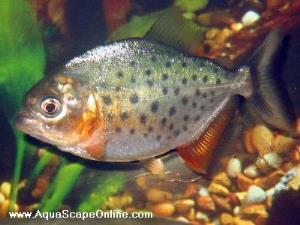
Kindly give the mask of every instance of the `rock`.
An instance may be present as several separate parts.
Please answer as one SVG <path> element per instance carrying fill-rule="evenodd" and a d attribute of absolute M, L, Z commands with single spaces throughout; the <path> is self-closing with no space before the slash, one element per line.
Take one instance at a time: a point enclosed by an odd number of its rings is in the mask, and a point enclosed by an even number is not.
<path fill-rule="evenodd" d="M 252 131 L 252 140 L 253 146 L 257 149 L 260 156 L 262 156 L 270 152 L 274 141 L 274 137 L 273 134 L 270 129 L 263 125 L 258 125 L 254 127 Z"/>
<path fill-rule="evenodd" d="M 216 195 L 212 195 L 212 199 L 213 199 L 216 205 L 217 206 L 222 209 L 230 212 L 232 211 L 232 206 L 231 208 L 230 199 L 228 198 L 220 197 Z"/>
<path fill-rule="evenodd" d="M 180 216 L 176 218 L 176 220 L 182 222 L 186 223 L 190 223 L 190 221 L 186 218 L 182 216 Z"/>
<path fill-rule="evenodd" d="M 220 216 L 220 219 L 221 225 L 233 225 L 233 216 L 230 214 L 226 213 L 222 213 Z"/>
<path fill-rule="evenodd" d="M 210 196 L 199 196 L 197 199 L 197 204 L 199 208 L 205 210 L 213 212 L 216 210 L 215 204 L 213 200 Z"/>
<path fill-rule="evenodd" d="M 221 172 L 217 174 L 213 177 L 213 182 L 220 184 L 228 188 L 231 186 L 231 182 L 228 176 L 225 172 Z"/>
<path fill-rule="evenodd" d="M 247 191 L 250 186 L 254 184 L 254 181 L 241 173 L 237 176 L 237 185 L 239 189 L 239 190 L 243 191 Z"/>
<path fill-rule="evenodd" d="M 144 190 L 148 188 L 148 184 L 146 176 L 138 176 L 135 181 L 138 186 Z"/>
<path fill-rule="evenodd" d="M 194 208 L 191 208 L 188 213 L 187 217 L 190 221 L 195 220 L 196 216 L 196 212 Z"/>
<path fill-rule="evenodd" d="M 205 35 L 207 39 L 212 39 L 216 37 L 220 31 L 220 29 L 216 28 L 210 28 L 212 29 L 208 29 L 205 34 Z"/>
<path fill-rule="evenodd" d="M 194 183 L 189 183 L 187 186 L 187 187 L 183 195 L 185 199 L 186 198 L 190 198 L 197 194 L 199 189 L 199 185 Z"/>
<path fill-rule="evenodd" d="M 234 157 L 235 158 L 231 158 L 228 162 L 227 169 L 227 173 L 229 177 L 233 178 L 237 177 L 238 174 L 241 173 L 242 167 L 241 162 L 238 158 Z"/>
<path fill-rule="evenodd" d="M 255 179 L 254 182 L 254 184 L 264 189 L 268 189 L 272 187 L 278 183 L 283 175 L 284 175 L 284 172 L 281 170 L 279 169 L 275 171 L 264 177 L 260 177 Z"/>
<path fill-rule="evenodd" d="M 10 205 L 10 202 L 7 198 L 0 206 L 0 219 L 6 218 L 6 216 L 7 216 Z"/>
<path fill-rule="evenodd" d="M 247 152 L 251 154 L 255 154 L 257 151 L 252 141 L 252 137 L 253 129 L 250 129 L 246 131 L 244 135 L 244 144 Z"/>
<path fill-rule="evenodd" d="M 287 2 L 284 0 L 268 0 L 267 3 L 267 9 L 271 11 L 276 10 L 277 10 L 283 6 L 285 6 L 283 5 Z"/>
<path fill-rule="evenodd" d="M 3 182 L 0 187 L 0 189 L 1 193 L 3 193 L 7 199 L 8 198 L 9 198 L 11 190 L 11 184 L 8 182 Z"/>
<path fill-rule="evenodd" d="M 248 191 L 247 192 L 247 203 L 249 204 L 253 204 L 260 203 L 264 202 L 266 198 L 266 194 L 264 190 L 261 188 L 255 185 L 251 185 L 253 186 L 250 186 Z"/>
<path fill-rule="evenodd" d="M 247 201 L 247 192 L 243 191 L 245 192 L 236 192 L 235 195 L 239 201 L 241 205 L 244 205 Z"/>
<path fill-rule="evenodd" d="M 246 12 L 243 16 L 241 20 L 244 26 L 248 26 L 252 25 L 260 19 L 260 15 L 256 12 L 251 10 L 247 12 Z"/>
<path fill-rule="evenodd" d="M 235 216 L 236 214 L 236 216 L 240 214 L 241 210 L 241 207 L 239 206 L 235 206 L 237 207 L 234 207 L 233 212 Z"/>
<path fill-rule="evenodd" d="M 168 192 L 160 190 L 155 188 L 151 188 L 151 189 L 147 191 L 146 196 L 148 201 L 154 203 L 162 202 L 164 201 L 171 200 L 172 198 L 172 194 Z"/>
<path fill-rule="evenodd" d="M 289 155 L 292 161 L 298 163 L 300 162 L 300 145 L 297 145 L 290 153 Z"/>
<path fill-rule="evenodd" d="M 228 189 L 222 185 L 214 182 L 213 182 L 209 185 L 208 189 L 209 193 L 218 194 L 224 196 L 228 196 L 229 194 L 230 193 Z"/>
<path fill-rule="evenodd" d="M 153 213 L 159 216 L 166 217 L 168 217 L 172 216 L 175 210 L 175 206 L 171 203 L 169 202 L 165 202 L 163 203 L 159 203 L 153 206 L 152 211 L 153 209 Z"/>
<path fill-rule="evenodd" d="M 209 193 L 207 188 L 203 187 L 202 186 L 199 190 L 198 194 L 201 196 L 209 196 Z"/>
<path fill-rule="evenodd" d="M 264 204 L 255 204 L 257 205 L 252 205 L 244 207 L 243 208 L 242 210 L 243 214 L 250 216 L 260 216 L 267 217 L 268 215 L 267 210 L 266 212 L 266 208 Z"/>
<path fill-rule="evenodd" d="M 202 212 L 196 212 L 196 216 L 195 216 L 197 220 L 202 220 L 200 221 L 208 222 L 209 220 L 209 219 L 208 215 Z"/>
<path fill-rule="evenodd" d="M 250 220 L 241 219 L 240 217 L 234 217 L 234 225 L 255 225 L 254 222 L 253 222 Z"/>
<path fill-rule="evenodd" d="M 273 151 L 277 153 L 285 153 L 289 151 L 294 147 L 296 146 L 297 142 L 295 139 L 288 137 L 285 136 L 280 134 L 276 134 L 278 135 L 275 135 L 274 142 Z"/>
<path fill-rule="evenodd" d="M 281 166 L 282 162 L 282 159 L 280 155 L 274 152 L 272 152 L 267 154 L 266 154 L 262 157 L 258 157 L 255 163 L 255 164 L 262 172 L 266 172 L 271 169 L 277 169 Z"/>
<path fill-rule="evenodd" d="M 174 202 L 175 207 L 177 212 L 181 213 L 185 213 L 189 211 L 195 204 L 195 201 L 192 199 L 180 199 L 182 200 L 178 200 Z"/>
<path fill-rule="evenodd" d="M 3 193 L 0 193 L 0 205 L 4 202 L 6 198 L 5 197 Z"/>
<path fill-rule="evenodd" d="M 258 169 L 256 165 L 252 164 L 248 166 L 244 169 L 243 173 L 248 177 L 253 178 L 254 178 L 258 177 L 260 174 Z"/>

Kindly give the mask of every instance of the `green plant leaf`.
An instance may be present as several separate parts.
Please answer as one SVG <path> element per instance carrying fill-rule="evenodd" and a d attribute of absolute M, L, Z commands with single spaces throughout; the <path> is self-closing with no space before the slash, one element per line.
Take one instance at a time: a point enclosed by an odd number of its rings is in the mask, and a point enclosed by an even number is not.
<path fill-rule="evenodd" d="M 188 12 L 192 12 L 205 8 L 208 2 L 208 0 L 176 0 L 175 2 L 175 6 L 176 6 L 183 10 Z"/>
<path fill-rule="evenodd" d="M 59 208 L 72 189 L 77 180 L 81 173 L 84 168 L 84 166 L 78 163 L 72 163 L 67 165 L 66 165 L 61 168 L 56 175 L 53 182 L 53 186 L 49 189 L 52 191 L 52 194 L 47 196 L 49 198 L 45 200 L 43 207 L 42 205 L 41 210 L 41 211 L 46 212 L 51 212 L 59 209 Z"/>
<path fill-rule="evenodd" d="M 12 121 L 16 113 L 21 107 L 22 100 L 27 90 L 42 77 L 45 66 L 45 57 L 43 45 L 40 32 L 38 28 L 37 21 L 26 0 L 2 0 L 0 10 L 1 19 L 0 22 L 0 97 L 3 108 L 2 109 L 8 119 Z"/>

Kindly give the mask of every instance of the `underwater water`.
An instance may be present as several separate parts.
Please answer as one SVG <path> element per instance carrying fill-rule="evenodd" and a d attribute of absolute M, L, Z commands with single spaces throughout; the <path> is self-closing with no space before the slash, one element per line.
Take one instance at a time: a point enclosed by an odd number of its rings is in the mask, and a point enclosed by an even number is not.
<path fill-rule="evenodd" d="M 299 217 L 300 155 L 299 135 L 300 127 L 299 117 L 300 113 L 300 80 L 298 72 L 300 68 L 299 17 L 300 1 L 267 0 L 263 1 L 179 0 L 169 1 L 111 0 L 65 1 L 57 0 L 44 1 L 38 0 L 21 1 L 13 0 L 2 0 L 0 4 L 0 83 L 1 118 L 0 139 L 1 152 L 0 163 L 0 218 L 7 224 L 15 223 L 8 212 L 60 212 L 67 210 L 74 212 L 94 212 L 98 210 L 133 213 L 141 212 L 139 220 L 122 218 L 117 220 L 97 219 L 104 224 L 114 223 L 135 224 L 185 224 L 256 224 L 299 224 Z M 163 45 L 179 49 L 187 55 L 210 58 L 224 67 L 226 71 L 233 71 L 247 62 L 271 32 L 280 26 L 284 33 L 276 59 L 268 67 L 274 76 L 280 90 L 284 108 L 288 108 L 295 132 L 291 133 L 277 128 L 257 115 L 248 115 L 249 110 L 242 107 L 247 100 L 239 96 L 239 107 L 231 113 L 232 118 L 222 135 L 208 144 L 209 158 L 196 160 L 207 165 L 205 174 L 198 174 L 184 157 L 179 157 L 176 149 L 171 149 L 151 164 L 137 161 L 124 163 L 91 161 L 63 152 L 54 146 L 25 134 L 15 128 L 15 116 L 23 107 L 23 101 L 29 89 L 41 79 L 57 72 L 71 59 L 82 54 L 86 51 L 113 41 L 134 38 L 142 38 L 148 34 L 158 20 L 165 22 L 163 30 L 172 34 L 166 38 L 162 35 L 154 40 L 163 39 Z M 193 24 L 188 28 L 177 22 L 179 16 Z M 169 10 L 174 7 L 179 8 L 179 14 L 175 16 Z M 273 125 L 282 122 L 273 120 Z M 27 223 L 41 223 L 33 220 Z M 189 109 L 196 113 L 196 109 Z M 173 124 L 180 124 L 179 120 Z M 272 92 L 270 96 L 277 95 Z"/>

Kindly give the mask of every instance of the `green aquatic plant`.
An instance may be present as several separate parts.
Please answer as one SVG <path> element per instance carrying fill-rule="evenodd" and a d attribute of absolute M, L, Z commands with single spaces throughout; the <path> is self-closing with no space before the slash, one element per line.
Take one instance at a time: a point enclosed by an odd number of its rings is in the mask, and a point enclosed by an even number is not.
<path fill-rule="evenodd" d="M 99 183 L 92 190 L 83 200 L 79 205 L 77 208 L 77 211 L 86 212 L 96 211 L 98 209 L 103 207 L 105 203 L 108 198 L 109 197 L 114 194 L 121 190 L 126 180 L 126 175 L 122 172 L 112 172 L 109 174 L 104 175 L 99 179 Z"/>
<path fill-rule="evenodd" d="M 0 10 L 1 19 L 0 22 L 0 96 L 2 108 L 0 108 L 13 127 L 13 121 L 17 112 L 21 107 L 23 97 L 28 89 L 42 77 L 45 66 L 45 55 L 41 36 L 36 19 L 30 8 L 28 2 L 24 0 L 2 0 Z M 24 156 L 27 146 L 27 142 L 23 133 L 16 131 L 15 130 L 16 146 L 17 151 L 16 156 L 14 173 L 12 181 L 13 186 L 11 196 L 11 202 L 13 205 L 16 201 L 17 195 L 17 186 L 20 179 Z"/>

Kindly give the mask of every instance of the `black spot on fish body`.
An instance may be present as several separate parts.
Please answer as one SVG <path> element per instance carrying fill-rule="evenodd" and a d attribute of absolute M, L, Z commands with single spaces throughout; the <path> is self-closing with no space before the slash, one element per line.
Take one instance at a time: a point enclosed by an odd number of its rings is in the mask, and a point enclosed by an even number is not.
<path fill-rule="evenodd" d="M 182 84 L 185 85 L 187 84 L 187 79 L 185 78 L 182 79 Z"/>
<path fill-rule="evenodd" d="M 166 62 L 165 66 L 167 67 L 165 68 L 170 68 L 171 67 L 171 63 L 170 62 Z"/>
<path fill-rule="evenodd" d="M 158 134 L 156 138 L 158 141 L 161 140 L 161 136 L 159 135 Z"/>
<path fill-rule="evenodd" d="M 180 130 L 176 130 L 175 132 L 174 130 L 174 135 L 175 137 L 179 136 L 180 132 Z"/>
<path fill-rule="evenodd" d="M 172 122 L 169 126 L 169 130 L 172 130 L 174 128 L 174 124 Z"/>
<path fill-rule="evenodd" d="M 147 135 L 149 134 L 145 133 L 142 135 L 146 138 L 149 136 Z"/>
<path fill-rule="evenodd" d="M 219 78 L 217 78 L 216 83 L 217 85 L 221 84 L 221 79 Z"/>
<path fill-rule="evenodd" d="M 175 96 L 177 96 L 179 94 L 180 90 L 180 88 L 176 88 L 174 91 Z"/>
<path fill-rule="evenodd" d="M 200 96 L 201 94 L 200 90 L 198 89 L 196 89 L 196 93 L 195 91 L 196 96 Z"/>
<path fill-rule="evenodd" d="M 124 76 L 123 72 L 121 71 L 120 70 L 117 74 L 118 78 L 123 78 Z"/>
<path fill-rule="evenodd" d="M 127 120 L 129 116 L 128 115 L 126 112 L 123 112 L 120 116 L 121 120 L 125 121 L 126 120 Z"/>
<path fill-rule="evenodd" d="M 215 92 L 213 91 L 210 92 L 211 96 L 215 96 Z"/>
<path fill-rule="evenodd" d="M 162 80 L 165 81 L 170 77 L 166 74 L 163 74 L 162 76 Z"/>
<path fill-rule="evenodd" d="M 187 105 L 188 103 L 188 98 L 185 96 L 183 96 L 181 100 L 183 105 Z"/>
<path fill-rule="evenodd" d="M 205 98 L 207 97 L 207 94 L 205 93 L 204 92 L 202 96 Z"/>
<path fill-rule="evenodd" d="M 176 113 L 176 107 L 174 106 L 172 106 L 169 111 L 169 116 L 174 116 Z"/>
<path fill-rule="evenodd" d="M 156 101 L 152 103 L 151 106 L 151 110 L 154 114 L 155 113 L 158 111 L 159 105 L 159 103 L 160 102 Z"/>
<path fill-rule="evenodd" d="M 136 83 L 136 79 L 132 76 L 130 80 L 131 83 Z"/>
<path fill-rule="evenodd" d="M 200 118 L 200 116 L 198 114 L 194 119 L 195 122 L 199 120 Z"/>
<path fill-rule="evenodd" d="M 167 120 L 168 119 L 164 117 L 161 121 L 161 124 L 164 125 L 166 124 Z"/>
<path fill-rule="evenodd" d="M 154 83 L 152 82 L 154 81 L 148 80 L 146 81 L 148 86 L 151 87 L 153 87 Z"/>
<path fill-rule="evenodd" d="M 118 133 L 122 132 L 121 131 L 121 128 L 120 127 L 116 127 L 115 131 Z"/>
<path fill-rule="evenodd" d="M 149 59 L 153 62 L 157 61 L 156 60 L 156 58 L 157 57 L 153 56 Z"/>
<path fill-rule="evenodd" d="M 137 94 L 134 94 L 130 96 L 130 101 L 132 104 L 136 104 L 139 100 L 139 98 Z"/>
<path fill-rule="evenodd" d="M 140 116 L 140 122 L 143 124 L 145 124 L 147 119 L 146 114 L 145 116 L 144 114 Z"/>
<path fill-rule="evenodd" d="M 207 75 L 206 77 L 205 75 L 202 79 L 203 82 L 206 83 L 207 83 L 208 79 Z"/>
<path fill-rule="evenodd" d="M 193 81 L 196 81 L 197 80 L 197 76 L 195 75 L 193 75 L 192 78 Z"/>
<path fill-rule="evenodd" d="M 130 64 L 131 67 L 134 67 L 136 63 L 134 62 L 136 61 L 131 61 Z"/>
<path fill-rule="evenodd" d="M 112 104 L 112 100 L 110 96 L 102 96 L 103 101 L 105 105 L 111 105 Z"/>
<path fill-rule="evenodd" d="M 183 130 L 186 131 L 187 131 L 188 127 L 187 129 L 187 126 L 183 126 Z"/>
<path fill-rule="evenodd" d="M 202 109 L 202 112 L 205 108 L 205 106 L 203 104 L 200 108 L 201 111 Z"/>
<path fill-rule="evenodd" d="M 169 94 L 168 93 L 168 88 L 167 87 L 163 87 L 162 89 L 162 93 L 165 95 Z"/>
<path fill-rule="evenodd" d="M 147 76 L 150 76 L 151 74 L 151 70 L 149 69 L 148 68 L 145 72 Z"/>
<path fill-rule="evenodd" d="M 130 134 L 134 134 L 135 133 L 135 129 L 131 129 L 130 132 Z"/>
<path fill-rule="evenodd" d="M 118 92 L 122 89 L 121 88 L 120 86 L 116 86 L 115 89 L 116 92 Z"/>
<path fill-rule="evenodd" d="M 208 101 L 211 103 L 215 100 L 212 98 Z"/>
<path fill-rule="evenodd" d="M 186 68 L 187 67 L 187 63 L 186 62 L 182 62 L 182 64 L 181 64 L 183 68 Z"/>
<path fill-rule="evenodd" d="M 193 108 L 196 108 L 197 107 L 197 103 L 195 102 L 193 102 L 192 105 Z"/>
<path fill-rule="evenodd" d="M 149 132 L 152 132 L 153 131 L 153 127 L 151 125 L 148 129 Z"/>
<path fill-rule="evenodd" d="M 183 119 L 184 121 L 188 121 L 189 119 L 189 115 L 184 115 Z"/>

